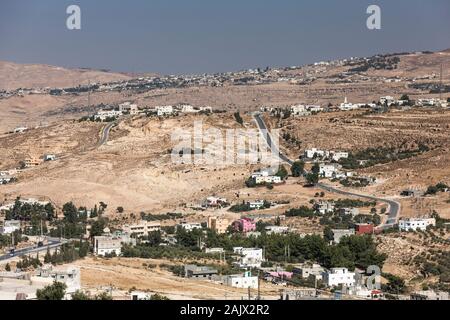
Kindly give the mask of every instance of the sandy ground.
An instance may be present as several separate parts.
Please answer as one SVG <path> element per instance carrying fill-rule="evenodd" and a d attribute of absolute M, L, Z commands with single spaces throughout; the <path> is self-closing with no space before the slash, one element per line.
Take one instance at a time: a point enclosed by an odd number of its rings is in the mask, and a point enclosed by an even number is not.
<path fill-rule="evenodd" d="M 229 299 L 235 299 L 239 300 L 248 296 L 248 290 L 229 287 L 209 281 L 190 280 L 174 276 L 169 272 L 158 267 L 153 269 L 144 268 L 143 264 L 154 264 L 158 265 L 162 263 L 171 264 L 170 262 L 162 260 L 116 258 L 108 260 L 92 258 L 87 258 L 76 263 L 81 269 L 81 277 L 83 289 L 90 290 L 95 290 L 101 287 L 114 287 L 115 290 L 122 291 L 127 291 L 131 289 L 162 294 L 173 299 L 200 299 L 204 300 Z M 278 299 L 279 287 L 267 283 L 261 282 L 261 293 L 264 299 Z M 252 289 L 252 295 L 256 295 L 257 291 Z"/>

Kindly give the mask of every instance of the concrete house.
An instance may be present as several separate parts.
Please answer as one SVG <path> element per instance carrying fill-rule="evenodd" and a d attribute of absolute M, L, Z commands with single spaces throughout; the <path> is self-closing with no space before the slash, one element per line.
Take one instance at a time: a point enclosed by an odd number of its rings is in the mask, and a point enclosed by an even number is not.
<path fill-rule="evenodd" d="M 328 287 L 332 287 L 341 285 L 350 286 L 354 286 L 355 284 L 355 273 L 353 272 L 349 272 L 347 268 L 332 268 L 330 271 L 324 272 L 323 276 L 323 280 Z"/>
<path fill-rule="evenodd" d="M 229 220 L 228 220 L 224 218 L 210 216 L 209 218 L 208 216 L 208 220 L 207 224 L 208 228 L 214 231 L 219 234 L 223 234 L 226 233 L 229 226 L 230 225 Z"/>
<path fill-rule="evenodd" d="M 185 265 L 184 269 L 185 271 L 185 276 L 186 278 L 197 279 L 201 279 L 205 280 L 208 279 L 210 280 L 213 276 L 218 274 L 218 270 L 215 269 L 210 267 L 205 266 L 189 265 Z"/>
<path fill-rule="evenodd" d="M 293 269 L 293 273 L 298 275 L 305 279 L 308 279 L 309 277 L 313 277 L 317 280 L 322 280 L 322 276 L 325 271 L 325 268 L 324 268 L 318 264 L 303 264 L 299 265 L 295 265 Z"/>
<path fill-rule="evenodd" d="M 314 204 L 314 208 L 319 214 L 323 215 L 325 214 L 334 212 L 335 206 L 335 205 L 333 202 L 329 201 L 319 201 L 318 203 Z"/>
<path fill-rule="evenodd" d="M 173 106 L 158 106 L 160 107 L 156 107 L 156 110 L 157 114 L 159 117 L 168 116 L 172 115 L 174 112 Z"/>
<path fill-rule="evenodd" d="M 117 237 L 107 236 L 97 236 L 95 237 L 94 238 L 94 254 L 100 256 L 106 256 L 104 255 L 114 254 L 118 256 L 121 254 L 122 244 L 122 239 Z"/>
<path fill-rule="evenodd" d="M 340 243 L 341 239 L 346 236 L 350 236 L 355 235 L 355 229 L 334 229 L 332 230 L 333 234 L 333 242 L 337 244 Z"/>
<path fill-rule="evenodd" d="M 126 225 L 123 227 L 123 231 L 131 235 L 133 234 L 137 236 L 138 237 L 144 237 L 148 236 L 149 233 L 162 230 L 161 229 L 161 223 L 158 222 L 142 221 L 138 224 L 132 225 Z"/>
<path fill-rule="evenodd" d="M 263 261 L 263 250 L 258 248 L 250 248 L 236 247 L 232 249 L 234 253 L 240 255 L 240 258 L 239 258 L 237 263 L 234 263 L 240 267 L 245 268 L 249 267 L 256 268 L 260 268 Z"/>
<path fill-rule="evenodd" d="M 249 288 L 254 289 L 258 289 L 258 278 L 257 276 L 253 276 L 252 277 L 251 272 L 245 272 L 247 273 L 236 275 L 230 275 L 225 277 L 224 280 L 224 284 L 232 287 L 245 289 Z"/>
<path fill-rule="evenodd" d="M 433 218 L 404 218 L 399 220 L 399 230 L 402 231 L 408 231 L 412 230 L 415 231 L 419 230 L 424 231 L 426 230 L 428 226 L 435 226 L 437 221 Z"/>

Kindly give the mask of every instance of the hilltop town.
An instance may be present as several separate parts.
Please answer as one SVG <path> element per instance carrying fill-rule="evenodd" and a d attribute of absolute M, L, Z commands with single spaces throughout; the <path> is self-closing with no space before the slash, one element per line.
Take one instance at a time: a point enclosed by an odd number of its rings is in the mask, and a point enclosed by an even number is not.
<path fill-rule="evenodd" d="M 78 300 L 240 299 L 261 300 L 343 299 L 348 300 L 447 300 L 450 289 L 450 107 L 450 74 L 441 66 L 450 64 L 450 50 L 439 52 L 398 53 L 320 62 L 305 66 L 271 67 L 216 74 L 191 75 L 121 74 L 106 71 L 57 69 L 47 66 L 25 66 L 3 63 L 0 68 L 11 70 L 0 81 L 0 256 L 1 299 L 42 299 L 49 291 L 58 289 L 62 298 Z M 274 168 L 263 161 L 265 156 L 278 162 Z M 45 70 L 51 72 L 47 79 L 34 79 Z M 200 127 L 203 140 L 196 144 L 196 130 Z"/>

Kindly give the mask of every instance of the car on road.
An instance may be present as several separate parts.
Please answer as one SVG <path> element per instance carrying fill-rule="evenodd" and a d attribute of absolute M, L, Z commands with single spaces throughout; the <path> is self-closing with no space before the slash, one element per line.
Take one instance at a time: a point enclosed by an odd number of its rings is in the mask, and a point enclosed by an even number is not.
<path fill-rule="evenodd" d="M 15 256 L 15 249 L 10 249 L 9 254 L 11 257 Z"/>

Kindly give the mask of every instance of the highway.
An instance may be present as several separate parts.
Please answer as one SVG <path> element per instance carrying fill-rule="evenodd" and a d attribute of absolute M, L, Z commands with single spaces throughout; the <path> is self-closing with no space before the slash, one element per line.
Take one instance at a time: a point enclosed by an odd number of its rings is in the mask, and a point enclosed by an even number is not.
<path fill-rule="evenodd" d="M 9 253 L 0 257 L 0 262 L 5 262 L 8 260 L 13 259 L 18 257 L 35 253 L 40 252 L 47 251 L 48 248 L 53 249 L 61 246 L 68 241 L 64 240 L 61 240 L 57 238 L 48 238 L 48 244 L 44 245 L 45 246 L 39 247 L 35 246 L 21 249 L 15 251 L 14 255 L 10 255 Z"/>
<path fill-rule="evenodd" d="M 383 230 L 391 228 L 398 222 L 399 217 L 401 209 L 401 204 L 393 200 L 385 199 L 374 196 L 350 192 L 346 191 L 330 186 L 326 185 L 322 183 L 318 183 L 316 186 L 321 189 L 325 191 L 344 195 L 348 196 L 352 196 L 362 198 L 384 203 L 388 205 L 388 217 L 387 222 L 377 228 Z M 280 160 L 286 163 L 291 166 L 293 165 L 294 161 L 290 159 L 286 156 L 280 152 L 277 146 L 272 147 L 272 140 L 271 136 L 263 119 L 260 113 L 254 113 L 253 115 L 259 129 L 265 138 L 269 148 L 279 155 Z"/>

